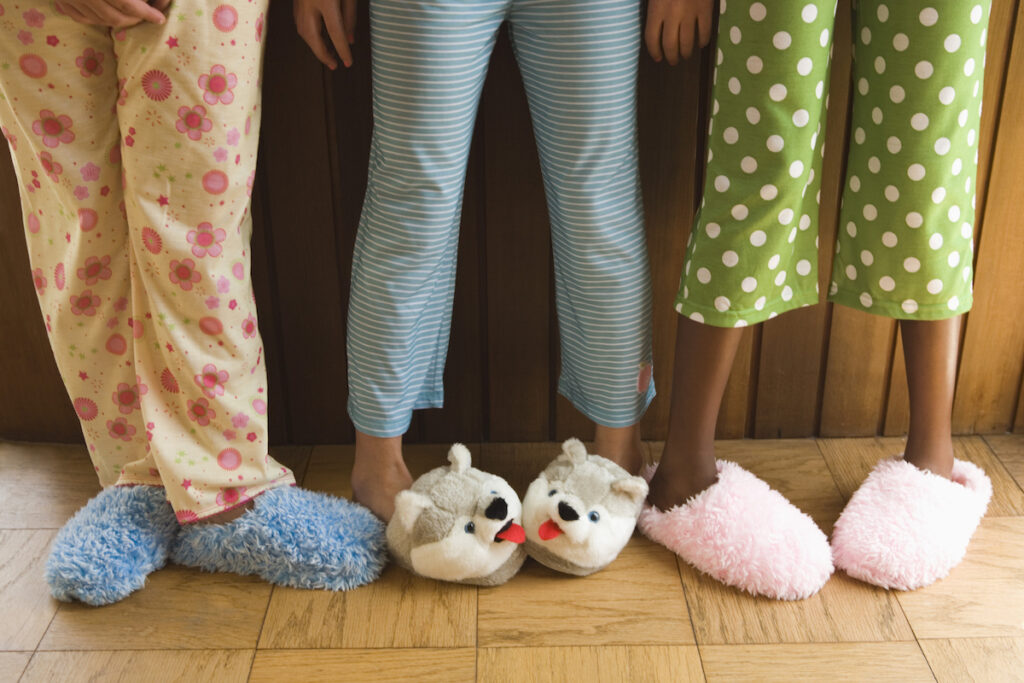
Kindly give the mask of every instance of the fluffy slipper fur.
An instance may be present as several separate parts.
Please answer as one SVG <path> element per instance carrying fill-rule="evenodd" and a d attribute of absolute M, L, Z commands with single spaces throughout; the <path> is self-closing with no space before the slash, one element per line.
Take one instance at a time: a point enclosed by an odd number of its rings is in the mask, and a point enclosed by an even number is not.
<path fill-rule="evenodd" d="M 778 599 L 793 600 L 806 598 L 820 590 L 834 570 L 827 538 L 811 518 L 760 479 L 733 462 L 719 460 L 717 482 L 681 505 L 664 512 L 646 504 L 638 520 L 638 527 L 648 538 L 667 547 L 699 570 L 726 584 L 754 594 Z M 645 470 L 644 476 L 649 479 L 654 473 L 654 467 Z"/>
<path fill-rule="evenodd" d="M 54 598 L 64 601 L 78 600 L 96 606 L 114 603 L 143 587 L 147 575 L 165 565 L 172 542 L 180 527 L 161 487 L 149 486 L 124 486 L 107 488 L 91 500 L 70 519 L 57 534 L 45 565 L 44 576 Z"/>
<path fill-rule="evenodd" d="M 523 524 L 525 529 L 527 553 L 539 562 L 554 570 L 584 577 L 604 568 L 616 558 L 632 536 L 636 521 L 648 492 L 648 485 L 642 477 L 631 476 L 624 468 L 601 456 L 587 453 L 585 446 L 578 439 L 572 438 L 563 443 L 562 452 L 530 485 L 523 500 Z"/>
<path fill-rule="evenodd" d="M 364 507 L 343 499 L 290 486 L 283 486 L 265 492 L 254 499 L 254 507 L 240 517 L 226 524 L 194 524 L 183 527 L 172 550 L 171 559 L 177 563 L 213 572 L 222 571 L 245 575 L 254 574 L 273 584 L 310 589 L 346 590 L 369 583 L 378 577 L 386 562 L 386 549 L 383 523 Z"/>
<path fill-rule="evenodd" d="M 450 466 L 437 467 L 418 478 L 409 489 L 395 495 L 396 510 L 387 528 L 388 545 L 397 563 L 412 572 L 430 578 L 474 585 L 493 586 L 504 583 L 517 573 L 524 561 L 526 554 L 523 544 L 525 537 L 521 524 L 522 506 L 517 494 L 503 478 L 471 467 L 471 455 L 465 446 L 457 443 L 452 446 L 448 455 Z"/>
<path fill-rule="evenodd" d="M 852 577 L 886 588 L 911 590 L 928 585 L 946 576 L 964 557 L 969 541 L 985 513 L 992 494 L 992 484 L 982 469 L 967 461 L 955 460 L 951 480 L 919 469 L 899 457 L 881 461 L 850 499 L 835 526 L 832 537 L 834 564 Z"/>

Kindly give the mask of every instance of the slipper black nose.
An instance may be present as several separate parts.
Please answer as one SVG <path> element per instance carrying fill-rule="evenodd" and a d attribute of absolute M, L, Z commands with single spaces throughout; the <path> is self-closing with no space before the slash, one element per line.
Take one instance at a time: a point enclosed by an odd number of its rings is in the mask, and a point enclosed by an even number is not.
<path fill-rule="evenodd" d="M 567 503 L 563 501 L 559 503 L 558 508 L 559 516 L 565 521 L 574 521 L 579 519 L 579 514 Z"/>
<path fill-rule="evenodd" d="M 498 520 L 504 520 L 508 512 L 508 507 L 506 502 L 504 499 L 499 497 L 494 499 L 485 510 L 485 517 L 489 519 Z"/>

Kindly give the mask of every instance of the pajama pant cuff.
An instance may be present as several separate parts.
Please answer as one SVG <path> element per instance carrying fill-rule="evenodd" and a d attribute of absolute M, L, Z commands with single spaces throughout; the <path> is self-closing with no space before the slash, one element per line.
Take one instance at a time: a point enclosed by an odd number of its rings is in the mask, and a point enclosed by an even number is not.
<path fill-rule="evenodd" d="M 348 414 L 356 429 L 365 434 L 379 438 L 389 438 L 402 435 L 408 431 L 411 423 L 413 410 L 443 407 L 443 393 L 421 397 L 411 409 L 402 409 L 399 416 L 383 419 L 377 415 L 371 417 L 359 409 L 351 396 L 348 402 Z"/>
<path fill-rule="evenodd" d="M 934 321 L 952 318 L 967 312 L 972 307 L 973 297 L 969 294 L 959 301 L 959 305 L 951 308 L 947 303 L 932 304 L 921 306 L 916 305 L 911 310 L 905 307 L 905 302 L 877 300 L 870 301 L 870 306 L 865 306 L 861 299 L 864 293 L 840 289 L 836 293 L 828 295 L 828 301 L 861 311 L 894 319 L 907 320 Z"/>
<path fill-rule="evenodd" d="M 626 409 L 611 410 L 606 407 L 599 407 L 593 406 L 577 391 L 560 381 L 558 391 L 563 396 L 579 411 L 596 424 L 613 428 L 629 427 L 639 423 L 656 394 L 654 382 L 652 378 L 647 390 L 636 403 L 634 408 L 631 412 Z"/>
<path fill-rule="evenodd" d="M 214 506 L 196 511 L 188 510 L 174 510 L 179 523 L 185 524 L 197 522 L 216 515 L 227 512 L 248 503 L 264 492 L 284 486 L 296 486 L 296 482 L 293 474 L 290 470 L 287 475 L 277 480 L 259 486 L 251 490 L 247 490 L 245 499 L 230 507 Z"/>
<path fill-rule="evenodd" d="M 129 479 L 120 478 L 112 485 L 116 487 L 133 486 L 153 486 L 163 488 L 165 483 L 158 477 L 156 477 L 150 480 L 134 479 L 129 480 Z"/>
<path fill-rule="evenodd" d="M 697 322 L 716 327 L 743 327 L 757 324 L 792 310 L 816 304 L 818 300 L 818 294 L 810 290 L 795 294 L 787 301 L 780 298 L 767 302 L 760 310 L 753 308 L 741 310 L 729 310 L 722 312 L 715 308 L 696 304 L 691 300 L 676 299 L 675 312 Z"/>

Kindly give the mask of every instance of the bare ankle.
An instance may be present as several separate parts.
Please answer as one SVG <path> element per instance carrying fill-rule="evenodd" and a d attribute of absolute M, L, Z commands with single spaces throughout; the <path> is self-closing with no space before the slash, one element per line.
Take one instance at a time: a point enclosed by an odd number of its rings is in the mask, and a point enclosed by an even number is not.
<path fill-rule="evenodd" d="M 195 524 L 225 524 L 235 520 L 243 515 L 253 507 L 254 502 L 251 500 L 241 505 L 230 509 L 209 517 L 204 518 L 195 522 Z"/>
<path fill-rule="evenodd" d="M 712 450 L 704 454 L 678 454 L 666 451 L 650 484 L 648 502 L 660 510 L 667 510 L 685 503 L 715 483 L 718 477 L 716 463 Z"/>
<path fill-rule="evenodd" d="M 616 463 L 632 474 L 636 474 L 643 465 L 643 453 L 639 425 L 620 428 L 609 427 L 597 424 L 595 428 L 594 452 Z"/>
<path fill-rule="evenodd" d="M 412 477 L 405 464 L 401 449 L 401 436 L 384 438 L 370 436 L 357 431 L 355 457 L 351 477 L 353 500 L 365 506 L 385 522 L 389 521 L 394 511 L 394 499 L 398 492 L 411 487 Z"/>
<path fill-rule="evenodd" d="M 952 438 L 928 442 L 908 441 L 904 455 L 904 459 L 919 469 L 933 473 L 946 478 L 951 478 L 954 459 Z"/>

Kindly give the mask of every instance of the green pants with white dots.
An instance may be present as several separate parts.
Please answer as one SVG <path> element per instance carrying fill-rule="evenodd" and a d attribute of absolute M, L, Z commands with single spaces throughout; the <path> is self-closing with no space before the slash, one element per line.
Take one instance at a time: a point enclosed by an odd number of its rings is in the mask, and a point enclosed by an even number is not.
<path fill-rule="evenodd" d="M 953 317 L 971 308 L 974 204 L 985 41 L 991 0 L 855 0 L 852 130 L 829 300 L 861 310 L 900 319 L 931 320 Z M 824 148 L 829 66 L 836 8 L 836 0 L 721 0 L 704 195 L 689 244 L 675 309 L 698 322 L 723 327 L 744 326 L 817 301 L 818 212 Z M 829 131 L 834 144 L 841 144 L 842 131 Z"/>

